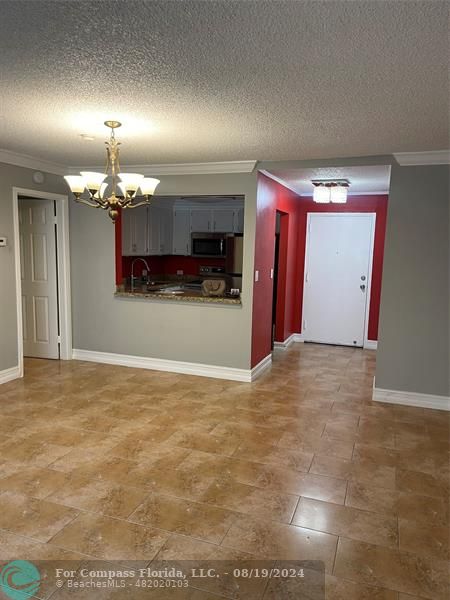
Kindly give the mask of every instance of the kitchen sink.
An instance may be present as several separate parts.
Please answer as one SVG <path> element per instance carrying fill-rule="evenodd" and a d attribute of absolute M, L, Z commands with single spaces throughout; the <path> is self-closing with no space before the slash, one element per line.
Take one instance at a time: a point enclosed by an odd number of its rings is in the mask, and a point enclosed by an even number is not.
<path fill-rule="evenodd" d="M 178 285 L 176 285 L 172 286 L 162 287 L 150 290 L 149 291 L 159 294 L 165 294 L 169 295 L 178 294 L 182 294 L 184 290 L 182 286 Z"/>

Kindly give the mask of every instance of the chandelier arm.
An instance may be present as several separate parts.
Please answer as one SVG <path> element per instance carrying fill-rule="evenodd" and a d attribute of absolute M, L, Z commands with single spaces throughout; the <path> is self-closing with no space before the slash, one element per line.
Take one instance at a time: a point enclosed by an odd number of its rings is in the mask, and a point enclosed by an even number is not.
<path fill-rule="evenodd" d="M 107 208 L 109 204 L 108 199 L 103 200 L 105 199 L 100 198 L 100 191 L 99 189 L 97 193 L 98 197 L 92 195 L 90 196 L 91 200 L 93 199 L 99 207 L 106 208 Z"/>
<path fill-rule="evenodd" d="M 135 204 L 130 203 L 126 205 L 126 208 L 136 208 L 141 206 L 150 204 L 150 200 L 152 196 L 146 196 L 146 199 Z"/>
<path fill-rule="evenodd" d="M 91 207 L 96 208 L 106 208 L 100 202 L 99 204 L 96 200 L 96 203 L 93 203 L 87 200 L 75 197 L 75 201 L 78 203 L 84 204 Z"/>

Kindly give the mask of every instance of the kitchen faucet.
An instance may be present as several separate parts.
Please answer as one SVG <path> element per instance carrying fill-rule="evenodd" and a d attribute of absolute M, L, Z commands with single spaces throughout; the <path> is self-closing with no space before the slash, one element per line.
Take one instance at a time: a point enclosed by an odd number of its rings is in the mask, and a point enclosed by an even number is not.
<path fill-rule="evenodd" d="M 137 261 L 142 261 L 144 264 L 147 270 L 147 282 L 148 280 L 148 274 L 150 271 L 149 265 L 145 259 L 140 257 L 136 257 L 132 262 L 131 269 L 131 292 L 135 291 L 134 290 L 134 274 L 133 276 L 134 270 L 134 266 Z"/>

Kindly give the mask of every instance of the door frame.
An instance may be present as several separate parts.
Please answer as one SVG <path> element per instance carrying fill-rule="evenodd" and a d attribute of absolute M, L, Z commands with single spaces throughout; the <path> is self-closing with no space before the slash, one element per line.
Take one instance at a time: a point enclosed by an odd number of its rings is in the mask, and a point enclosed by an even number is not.
<path fill-rule="evenodd" d="M 373 341 L 368 339 L 368 329 L 371 298 L 372 271 L 373 265 L 374 243 L 375 237 L 376 213 L 372 212 L 333 212 L 307 212 L 306 231 L 305 254 L 303 286 L 302 307 L 302 319 L 301 328 L 303 334 L 304 311 L 306 287 L 307 268 L 309 256 L 309 237 L 311 217 L 319 217 L 324 218 L 330 216 L 337 217 L 354 216 L 367 216 L 371 217 L 371 228 L 369 246 L 369 258 L 367 287 L 364 322 L 363 349 L 373 349 Z"/>
<path fill-rule="evenodd" d="M 19 237 L 20 233 L 19 224 L 19 196 L 25 196 L 31 199 L 42 199 L 56 201 L 56 221 L 57 238 L 56 243 L 57 253 L 58 299 L 60 342 L 60 360 L 72 360 L 72 321 L 71 298 L 69 225 L 69 200 L 67 195 L 58 194 L 42 191 L 13 187 L 12 196 L 13 208 L 14 250 L 16 286 L 17 326 L 17 338 L 19 373 L 19 377 L 23 377 L 24 370 L 23 339 L 22 300 L 20 244 Z"/>

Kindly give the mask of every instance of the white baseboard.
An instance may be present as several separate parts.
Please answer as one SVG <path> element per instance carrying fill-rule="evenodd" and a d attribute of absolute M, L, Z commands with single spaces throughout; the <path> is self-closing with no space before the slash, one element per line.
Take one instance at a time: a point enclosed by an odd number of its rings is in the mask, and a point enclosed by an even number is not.
<path fill-rule="evenodd" d="M 418 393 L 393 390 L 388 390 L 374 387 L 373 392 L 373 400 L 379 402 L 426 408 L 450 411 L 450 397 Z"/>
<path fill-rule="evenodd" d="M 299 334 L 291 334 L 287 339 L 282 342 L 275 341 L 274 344 L 274 348 L 281 349 L 287 349 L 290 345 L 296 341 L 295 336 Z"/>
<path fill-rule="evenodd" d="M 6 383 L 10 381 L 21 377 L 20 370 L 20 366 L 16 366 L 11 368 L 0 371 L 0 384 L 2 384 Z"/>
<path fill-rule="evenodd" d="M 274 348 L 281 349 L 286 349 L 293 343 L 305 342 L 304 341 L 303 334 L 299 333 L 292 333 L 287 339 L 282 342 L 274 342 Z"/>
<path fill-rule="evenodd" d="M 379 343 L 375 340 L 365 340 L 364 343 L 363 348 L 366 349 L 373 350 L 377 350 L 377 343 Z"/>
<path fill-rule="evenodd" d="M 73 349 L 72 359 L 131 367 L 186 374 L 245 382 L 251 382 L 270 366 L 271 362 L 271 356 L 267 357 L 252 369 L 244 369 L 227 367 L 197 363 L 128 355 L 85 350 L 81 349 Z"/>
<path fill-rule="evenodd" d="M 256 379 L 265 371 L 272 366 L 272 355 L 270 354 L 263 359 L 254 367 L 251 369 L 250 374 L 250 381 L 254 381 Z"/>

